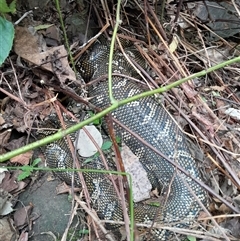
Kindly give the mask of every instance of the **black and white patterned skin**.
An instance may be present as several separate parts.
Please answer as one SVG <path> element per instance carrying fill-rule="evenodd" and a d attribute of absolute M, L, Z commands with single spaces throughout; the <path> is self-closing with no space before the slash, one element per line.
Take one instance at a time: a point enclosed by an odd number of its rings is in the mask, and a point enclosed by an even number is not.
<path fill-rule="evenodd" d="M 141 204 L 136 204 L 135 218 L 137 222 L 147 222 L 154 219 L 154 213 L 158 213 L 155 222 L 160 224 L 171 225 L 173 222 L 175 227 L 187 227 L 197 216 L 201 208 L 195 197 L 191 193 L 189 187 L 203 204 L 207 205 L 207 196 L 205 191 L 189 177 L 177 170 L 166 160 L 144 145 L 125 130 L 115 124 L 115 129 L 122 139 L 127 145 L 140 159 L 140 161 L 147 172 L 150 180 L 154 188 L 161 188 L 170 189 L 170 194 L 165 206 L 158 212 L 155 207 L 147 207 Z M 191 155 L 187 145 L 186 138 L 171 117 L 159 103 L 152 97 L 146 97 L 120 107 L 112 113 L 113 117 L 122 123 L 166 156 L 177 163 L 182 167 L 196 179 L 201 179 L 200 172 L 194 159 Z M 109 44 L 106 44 L 97 42 L 90 53 L 84 56 L 80 62 L 78 68 L 80 73 L 86 81 L 92 80 L 108 73 Z M 137 84 L 126 77 L 113 76 L 112 82 L 114 98 L 118 101 L 143 92 L 143 90 Z M 108 79 L 99 81 L 89 88 L 89 96 L 92 97 L 91 103 L 102 109 L 110 106 L 108 84 Z M 136 78 L 137 74 L 124 57 L 120 51 L 116 51 L 113 58 L 113 72 L 127 75 Z M 171 235 L 169 231 L 158 229 L 153 229 L 151 240 L 168 240 Z M 135 48 L 131 46 L 124 48 L 128 55 L 143 66 L 144 66 L 142 59 L 138 56 Z M 113 212 L 112 217 L 118 219 Z M 188 183 L 188 187 L 184 184 Z"/>

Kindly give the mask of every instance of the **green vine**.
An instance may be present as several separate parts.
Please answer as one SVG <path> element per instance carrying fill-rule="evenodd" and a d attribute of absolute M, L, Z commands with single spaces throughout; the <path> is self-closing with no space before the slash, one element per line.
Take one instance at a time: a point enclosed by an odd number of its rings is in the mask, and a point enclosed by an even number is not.
<path fill-rule="evenodd" d="M 169 90 L 180 85 L 185 82 L 194 78 L 200 77 L 231 64 L 233 64 L 240 61 L 240 57 L 237 57 L 219 64 L 214 66 L 207 69 L 191 75 L 185 78 L 179 80 L 175 82 L 160 88 L 148 91 L 142 93 L 120 101 L 116 101 L 116 104 L 112 105 L 104 110 L 96 114 L 88 119 L 81 122 L 67 129 L 58 132 L 41 140 L 32 143 L 25 146 L 4 154 L 0 155 L 0 162 L 3 162 L 13 157 L 39 147 L 43 146 L 60 139 L 67 135 L 77 131 L 86 125 L 90 124 L 96 120 L 101 118 L 107 114 L 113 111 L 119 107 L 136 100 L 140 99 L 144 97 L 150 96 L 168 91 Z"/>

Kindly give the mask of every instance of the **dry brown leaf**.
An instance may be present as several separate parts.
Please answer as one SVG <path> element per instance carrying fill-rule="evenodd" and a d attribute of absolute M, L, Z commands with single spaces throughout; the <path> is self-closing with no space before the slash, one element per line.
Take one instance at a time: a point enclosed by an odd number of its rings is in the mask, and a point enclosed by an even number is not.
<path fill-rule="evenodd" d="M 10 159 L 11 163 L 18 163 L 24 165 L 28 165 L 31 158 L 33 154 L 33 151 L 29 151 L 29 152 L 24 153 L 14 157 Z"/>
<path fill-rule="evenodd" d="M 199 214 L 198 219 L 198 221 L 202 220 L 209 217 L 209 215 L 205 212 L 201 211 Z M 207 219 L 202 222 L 206 224 L 207 224 L 208 220 L 209 219 Z"/>
<path fill-rule="evenodd" d="M 32 33 L 28 28 L 21 27 L 17 27 L 16 30 L 14 46 L 14 50 L 19 56 L 23 58 L 27 61 L 37 66 L 41 66 L 42 69 L 49 71 L 57 75 L 60 81 L 63 82 L 68 79 L 75 81 L 76 77 L 74 71 L 70 67 L 68 61 L 68 55 L 66 50 L 63 45 L 56 47 L 51 48 L 47 50 L 47 48 L 40 35 L 39 36 L 36 32 Z"/>
<path fill-rule="evenodd" d="M 12 202 L 11 202 L 13 198 L 13 196 L 9 193 L 6 191 L 2 189 L 0 189 L 0 215 L 3 216 L 10 214 L 13 210 L 12 206 L 13 206 Z"/>
<path fill-rule="evenodd" d="M 11 140 L 11 141 L 4 145 L 5 148 L 10 151 L 15 150 L 25 145 L 26 143 L 26 138 L 27 137 L 24 136 L 20 137 L 21 138 Z"/>
<path fill-rule="evenodd" d="M 14 214 L 14 222 L 17 227 L 21 227 L 28 224 L 29 220 L 29 215 L 31 214 L 33 207 L 32 205 L 27 205 L 29 206 L 26 206 L 22 208 L 16 210 Z"/>
<path fill-rule="evenodd" d="M 159 190 L 156 188 L 151 191 L 151 195 L 155 197 L 159 197 Z"/>
<path fill-rule="evenodd" d="M 228 213 L 230 213 L 232 211 L 228 208 L 230 207 L 228 207 L 224 204 L 221 204 L 219 208 L 219 211 L 225 214 Z"/>
<path fill-rule="evenodd" d="M 20 234 L 19 241 L 28 241 L 29 240 L 28 237 L 28 232 L 24 231 Z"/>
<path fill-rule="evenodd" d="M 57 75 L 60 81 L 63 82 L 67 79 L 69 79 L 75 81 L 76 77 L 74 72 L 70 67 L 68 61 L 68 55 L 66 50 L 64 46 L 62 44 L 61 46 L 55 47 L 52 48 L 44 52 L 33 54 L 30 56 L 28 56 L 28 61 L 38 66 L 41 66 L 42 69 L 52 72 Z M 46 65 L 42 63 L 47 62 Z"/>
<path fill-rule="evenodd" d="M 5 119 L 0 115 L 0 125 L 3 125 L 5 123 Z"/>
<path fill-rule="evenodd" d="M 226 86 L 210 86 L 210 89 L 221 92 L 225 90 L 226 88 Z"/>
<path fill-rule="evenodd" d="M 131 174 L 132 179 L 132 183 L 133 197 L 134 201 L 137 202 L 144 200 L 150 197 L 150 192 L 152 188 L 152 186 L 147 176 L 147 174 L 145 170 L 140 162 L 138 157 L 130 150 L 130 148 L 125 145 L 122 145 L 122 149 L 121 154 L 123 160 L 125 171 L 130 174 Z"/>
<path fill-rule="evenodd" d="M 13 130 L 10 129 L 8 129 L 0 133 L 0 141 L 1 145 L 2 145 L 8 142 L 9 138 L 10 138 L 11 132 Z"/>
<path fill-rule="evenodd" d="M 14 227 L 12 220 L 6 217 L 1 219 L 0 220 L 0 240 L 17 240 L 18 236 L 17 232 Z"/>
<path fill-rule="evenodd" d="M 5 176 L 0 185 L 0 189 L 1 188 L 6 191 L 10 193 L 11 193 L 17 189 L 19 188 L 17 187 L 19 187 L 17 182 L 16 181 L 16 177 L 10 173 L 9 172 L 5 172 Z"/>
<path fill-rule="evenodd" d="M 226 222 L 221 223 L 221 226 L 228 230 L 230 230 L 231 234 L 232 235 L 237 238 L 238 241 L 240 237 L 240 231 L 239 226 L 240 228 L 240 222 L 239 217 L 235 217 L 231 219 L 229 219 L 229 218 L 224 221 Z"/>
<path fill-rule="evenodd" d="M 29 59 L 27 58 L 31 58 L 30 56 L 35 53 L 39 53 L 42 49 L 39 49 L 40 46 L 39 41 L 40 36 L 35 32 L 32 32 L 28 29 L 29 28 L 16 26 L 15 30 L 14 47 L 14 51 L 21 57 L 27 60 Z"/>

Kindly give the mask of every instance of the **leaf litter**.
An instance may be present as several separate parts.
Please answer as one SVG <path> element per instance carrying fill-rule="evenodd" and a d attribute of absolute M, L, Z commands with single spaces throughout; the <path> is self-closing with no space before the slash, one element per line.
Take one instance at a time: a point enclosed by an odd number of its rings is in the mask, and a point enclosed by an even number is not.
<path fill-rule="evenodd" d="M 2 84 L 1 88 L 5 91 L 2 98 L 1 113 L 1 153 L 17 148 L 26 143 L 26 139 L 17 138 L 10 140 L 13 132 L 18 134 L 28 132 L 34 124 L 37 124 L 56 110 L 51 101 L 52 95 L 51 89 L 46 91 L 40 83 L 46 84 L 52 80 L 59 86 L 71 89 L 71 83 L 76 81 L 75 75 L 69 64 L 67 51 L 61 43 L 59 35 L 60 30 L 58 20 L 50 18 L 53 7 L 48 8 L 44 6 L 40 9 L 49 9 L 45 14 L 51 19 L 50 26 L 45 26 L 49 21 L 41 15 L 45 20 L 39 24 L 30 21 L 30 28 L 28 23 L 21 27 L 17 26 L 13 53 L 3 66 L 2 79 Z M 235 64 L 195 80 L 189 84 L 183 85 L 182 89 L 176 88 L 168 95 L 177 103 L 181 103 L 179 107 L 198 127 L 208 139 L 203 139 L 187 122 L 182 126 L 185 131 L 193 134 L 193 138 L 199 147 L 203 150 L 205 154 L 210 153 L 204 161 L 207 183 L 218 193 L 222 195 L 231 202 L 235 202 L 235 206 L 239 207 L 239 178 L 240 174 L 239 159 L 239 139 L 240 141 L 238 112 L 239 106 L 239 64 Z M 187 68 L 190 74 L 201 70 L 239 54 L 239 50 L 235 46 L 234 40 L 236 36 L 234 24 L 231 32 L 231 21 L 228 22 L 228 31 L 215 30 L 210 21 L 205 25 L 201 15 L 196 14 L 197 18 L 193 20 L 199 25 L 188 24 L 192 22 L 192 6 L 188 4 L 180 13 L 181 21 L 188 23 L 187 28 L 182 27 L 180 39 L 173 39 L 170 52 L 178 54 L 180 62 Z M 232 235 L 239 239 L 239 216 L 229 217 L 230 209 L 217 199 L 212 198 L 209 209 L 213 215 L 222 215 L 217 221 L 228 235 Z M 5 198 L 23 191 L 27 184 L 23 181 L 16 183 L 18 172 L 10 172 L 6 172 L 0 185 L 3 194 L 1 198 L 8 206 L 5 212 L 12 212 L 12 202 Z M 173 74 L 165 64 L 153 55 L 152 58 L 157 66 L 166 77 L 172 80 L 180 78 L 180 74 L 176 70 Z M 223 3 L 216 3 L 203 13 L 209 11 L 211 15 L 217 9 L 225 10 L 224 14 L 236 11 L 231 5 L 231 12 L 228 1 Z M 162 59 L 175 70 L 173 65 L 164 45 L 159 42 L 152 46 L 159 54 L 163 52 Z M 15 216 L 15 224 L 24 225 L 28 212 L 24 215 L 20 210 Z M 33 153 L 16 157 L 17 162 L 27 165 Z M 11 224 L 5 218 L 1 219 L 6 230 L 10 230 Z M 177 6 L 170 4 L 167 9 L 168 16 L 176 17 L 170 13 Z M 168 101 L 165 101 L 172 114 L 178 116 L 180 112 L 169 106 Z M 219 227 L 209 228 L 209 232 L 221 235 Z M 195 7 L 198 11 L 205 5 L 195 2 Z M 157 84 L 163 84 L 160 77 L 156 76 Z M 16 230 L 9 234 L 17 237 Z M 75 8 L 68 7 L 73 13 Z M 42 30 L 36 31 L 36 25 Z M 213 27 L 211 31 L 206 27 Z M 28 206 L 30 212 L 32 207 Z M 211 4 L 206 0 L 207 5 Z"/>

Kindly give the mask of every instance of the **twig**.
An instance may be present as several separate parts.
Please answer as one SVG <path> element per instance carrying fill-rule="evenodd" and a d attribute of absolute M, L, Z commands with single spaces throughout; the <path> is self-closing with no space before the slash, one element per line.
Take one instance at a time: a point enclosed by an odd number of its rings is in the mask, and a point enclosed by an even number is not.
<path fill-rule="evenodd" d="M 94 215 L 93 211 L 88 208 L 83 201 L 81 201 L 75 194 L 75 199 L 79 204 L 85 211 L 85 212 L 89 214 L 94 221 L 105 235 L 108 240 L 113 241 L 117 241 L 108 233 L 110 232 L 106 230 L 102 224 L 102 223 L 98 218 L 96 215 Z"/>

